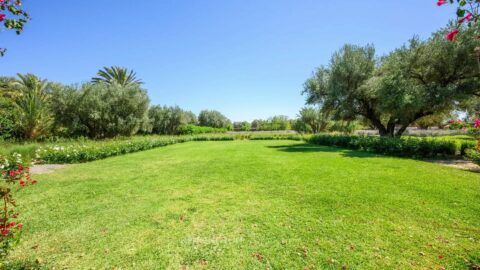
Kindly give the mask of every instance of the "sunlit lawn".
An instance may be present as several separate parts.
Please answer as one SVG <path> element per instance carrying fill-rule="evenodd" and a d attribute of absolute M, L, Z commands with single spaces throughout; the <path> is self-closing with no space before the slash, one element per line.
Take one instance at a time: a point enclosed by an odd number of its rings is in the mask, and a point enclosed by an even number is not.
<path fill-rule="evenodd" d="M 50 174 L 38 175 L 39 184 L 22 191 L 18 199 L 25 227 L 21 242 L 10 259 L 32 261 L 40 257 L 47 268 L 100 269 L 262 269 L 341 269 L 343 265 L 351 269 L 440 269 L 465 269 L 472 262 L 480 264 L 480 174 L 468 172 L 415 160 L 375 156 L 371 154 L 314 146 L 292 141 L 234 141 L 230 142 L 190 142 L 84 164 L 73 165 Z"/>

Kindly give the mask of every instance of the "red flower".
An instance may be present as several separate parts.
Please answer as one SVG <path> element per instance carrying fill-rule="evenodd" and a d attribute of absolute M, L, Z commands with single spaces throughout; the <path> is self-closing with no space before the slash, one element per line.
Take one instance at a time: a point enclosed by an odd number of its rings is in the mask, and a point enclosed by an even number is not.
<path fill-rule="evenodd" d="M 16 223 L 14 222 L 9 223 L 6 227 L 7 229 L 11 227 L 15 226 Z"/>
<path fill-rule="evenodd" d="M 19 224 L 16 226 L 18 229 L 22 229 L 23 228 L 23 224 L 19 223 L 21 224 Z"/>
<path fill-rule="evenodd" d="M 4 20 L 6 15 L 7 14 L 0 14 L 0 22 Z"/>
<path fill-rule="evenodd" d="M 19 184 L 21 184 L 19 185 L 23 187 L 27 184 L 26 183 L 24 180 L 20 180 Z"/>
<path fill-rule="evenodd" d="M 476 128 L 480 128 L 480 119 L 476 119 L 474 123 L 474 127 Z"/>
<path fill-rule="evenodd" d="M 450 41 L 454 41 L 456 36 L 457 35 L 459 31 L 458 29 L 455 29 L 451 31 L 446 35 L 446 38 Z"/>
<path fill-rule="evenodd" d="M 9 230 L 7 229 L 3 229 L 2 231 L 1 229 L 1 234 L 5 236 L 9 234 Z"/>
<path fill-rule="evenodd" d="M 447 0 L 438 0 L 437 2 L 437 6 L 441 6 L 447 3 Z"/>
<path fill-rule="evenodd" d="M 11 177 L 15 177 L 15 175 L 16 175 L 14 170 L 10 170 L 9 172 L 9 176 Z"/>
<path fill-rule="evenodd" d="M 470 21 L 472 20 L 472 16 L 474 16 L 470 13 L 458 21 L 459 24 L 461 24 L 466 21 Z"/>

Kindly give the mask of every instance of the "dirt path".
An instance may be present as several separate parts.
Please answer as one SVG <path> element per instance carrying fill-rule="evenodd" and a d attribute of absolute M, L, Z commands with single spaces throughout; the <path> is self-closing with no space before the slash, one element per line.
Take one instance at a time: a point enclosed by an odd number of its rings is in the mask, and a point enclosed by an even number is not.
<path fill-rule="evenodd" d="M 33 174 L 41 174 L 50 173 L 57 169 L 60 169 L 65 167 L 68 165 L 58 164 L 43 164 L 39 165 L 35 165 L 30 168 L 30 172 Z"/>
<path fill-rule="evenodd" d="M 428 160 L 426 161 L 430 162 L 460 169 L 475 172 L 480 172 L 480 166 L 470 161 L 464 160 Z"/>

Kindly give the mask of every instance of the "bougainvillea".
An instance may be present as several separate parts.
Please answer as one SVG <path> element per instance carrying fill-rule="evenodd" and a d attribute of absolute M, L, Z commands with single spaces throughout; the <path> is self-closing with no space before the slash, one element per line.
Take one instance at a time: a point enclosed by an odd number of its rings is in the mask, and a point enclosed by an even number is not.
<path fill-rule="evenodd" d="M 9 29 L 15 31 L 16 34 L 20 34 L 23 30 L 25 24 L 30 18 L 29 14 L 24 10 L 22 8 L 22 0 L 0 0 L 0 23 L 3 23 L 4 29 Z M 7 50 L 4 48 L 0 48 L 0 56 L 3 56 Z"/>
<path fill-rule="evenodd" d="M 456 37 L 459 32 L 459 29 L 463 26 L 471 28 L 471 27 L 475 27 L 476 35 L 480 34 L 478 27 L 478 22 L 480 22 L 479 7 L 480 9 L 480 1 L 476 0 L 437 0 L 437 6 L 442 6 L 448 4 L 456 5 L 457 7 L 456 15 L 457 15 L 455 28 L 450 31 L 446 34 L 446 38 L 451 41 L 455 41 Z"/>
<path fill-rule="evenodd" d="M 0 156 L 0 204 L 1 202 L 0 211 L 0 258 L 5 257 L 18 239 L 19 234 L 23 226 L 23 224 L 17 222 L 16 220 L 20 214 L 15 210 L 16 202 L 11 192 L 15 189 L 21 189 L 29 185 L 36 184 L 36 181 L 31 178 L 29 170 L 29 165 L 23 162 L 20 154 L 15 154 L 9 158 Z"/>

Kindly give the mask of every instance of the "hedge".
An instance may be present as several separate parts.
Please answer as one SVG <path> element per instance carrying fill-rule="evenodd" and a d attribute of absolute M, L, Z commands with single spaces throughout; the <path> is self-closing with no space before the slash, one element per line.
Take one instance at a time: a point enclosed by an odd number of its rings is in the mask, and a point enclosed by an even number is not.
<path fill-rule="evenodd" d="M 460 156 L 464 154 L 467 149 L 472 147 L 471 143 L 445 140 L 440 140 L 432 138 L 418 138 L 414 137 L 396 138 L 388 138 L 375 136 L 355 135 L 343 135 L 319 134 L 311 137 L 307 141 L 313 144 L 328 146 L 333 146 L 356 150 L 368 151 L 385 155 L 399 156 L 402 157 L 425 158 L 448 157 Z"/>

